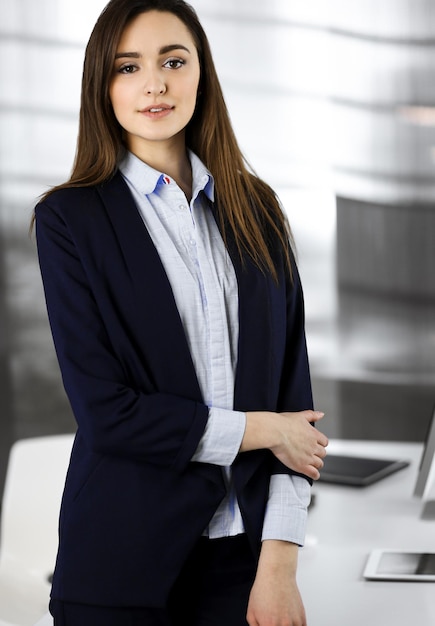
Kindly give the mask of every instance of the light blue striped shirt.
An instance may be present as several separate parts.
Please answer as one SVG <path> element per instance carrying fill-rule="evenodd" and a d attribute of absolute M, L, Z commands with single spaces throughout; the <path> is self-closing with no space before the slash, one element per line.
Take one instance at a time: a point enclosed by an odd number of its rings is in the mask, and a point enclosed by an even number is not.
<path fill-rule="evenodd" d="M 172 178 L 152 168 L 128 151 L 119 166 L 136 202 L 139 211 L 159 254 L 172 288 L 175 300 L 185 331 L 204 401 L 209 408 L 209 417 L 206 429 L 192 460 L 222 466 L 228 492 L 212 519 L 206 532 L 211 538 L 234 535 L 244 532 L 243 522 L 232 484 L 230 467 L 238 452 L 244 433 L 246 418 L 245 413 L 233 410 L 233 400 L 238 338 L 238 293 L 236 276 L 218 228 L 205 196 L 214 201 L 214 182 L 211 175 L 195 154 L 189 153 L 193 176 L 192 199 L 188 202 L 184 193 Z M 307 512 L 311 488 L 304 478 L 285 475 L 272 475 L 262 539 L 281 539 L 302 545 L 304 541 Z"/>

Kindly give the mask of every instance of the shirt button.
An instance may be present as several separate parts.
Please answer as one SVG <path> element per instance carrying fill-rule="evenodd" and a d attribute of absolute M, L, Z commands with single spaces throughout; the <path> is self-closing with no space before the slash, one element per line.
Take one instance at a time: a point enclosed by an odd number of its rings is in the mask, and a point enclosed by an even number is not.
<path fill-rule="evenodd" d="M 182 211 L 186 210 L 186 206 L 184 205 L 179 205 L 179 209 Z"/>

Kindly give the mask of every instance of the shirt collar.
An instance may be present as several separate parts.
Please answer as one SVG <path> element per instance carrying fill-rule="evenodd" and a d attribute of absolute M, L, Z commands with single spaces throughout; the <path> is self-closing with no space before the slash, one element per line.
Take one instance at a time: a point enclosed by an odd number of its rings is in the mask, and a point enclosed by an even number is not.
<path fill-rule="evenodd" d="M 126 151 L 118 165 L 119 169 L 124 177 L 142 194 L 147 195 L 154 193 L 159 185 L 166 184 L 176 184 L 173 180 L 163 172 L 156 170 L 141 160 L 129 151 Z M 205 166 L 196 154 L 189 150 L 188 153 L 192 169 L 192 199 L 194 200 L 202 190 L 210 201 L 214 202 L 214 180 L 212 176 Z"/>

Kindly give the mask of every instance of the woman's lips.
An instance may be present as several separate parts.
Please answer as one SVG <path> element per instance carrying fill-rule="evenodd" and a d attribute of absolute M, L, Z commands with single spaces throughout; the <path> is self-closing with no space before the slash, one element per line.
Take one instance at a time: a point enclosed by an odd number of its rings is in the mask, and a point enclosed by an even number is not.
<path fill-rule="evenodd" d="M 160 119 L 165 117 L 173 111 L 174 107 L 169 105 L 163 104 L 158 105 L 152 105 L 140 111 L 140 113 L 147 117 L 151 119 Z"/>

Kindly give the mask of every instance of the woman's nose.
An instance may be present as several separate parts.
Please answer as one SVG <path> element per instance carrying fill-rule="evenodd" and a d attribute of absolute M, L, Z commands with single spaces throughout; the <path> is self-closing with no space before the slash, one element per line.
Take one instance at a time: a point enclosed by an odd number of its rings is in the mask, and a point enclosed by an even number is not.
<path fill-rule="evenodd" d="M 166 86 L 164 81 L 162 77 L 158 73 L 154 72 L 155 73 L 150 74 L 147 79 L 144 86 L 144 91 L 149 95 L 160 95 L 166 93 Z"/>

